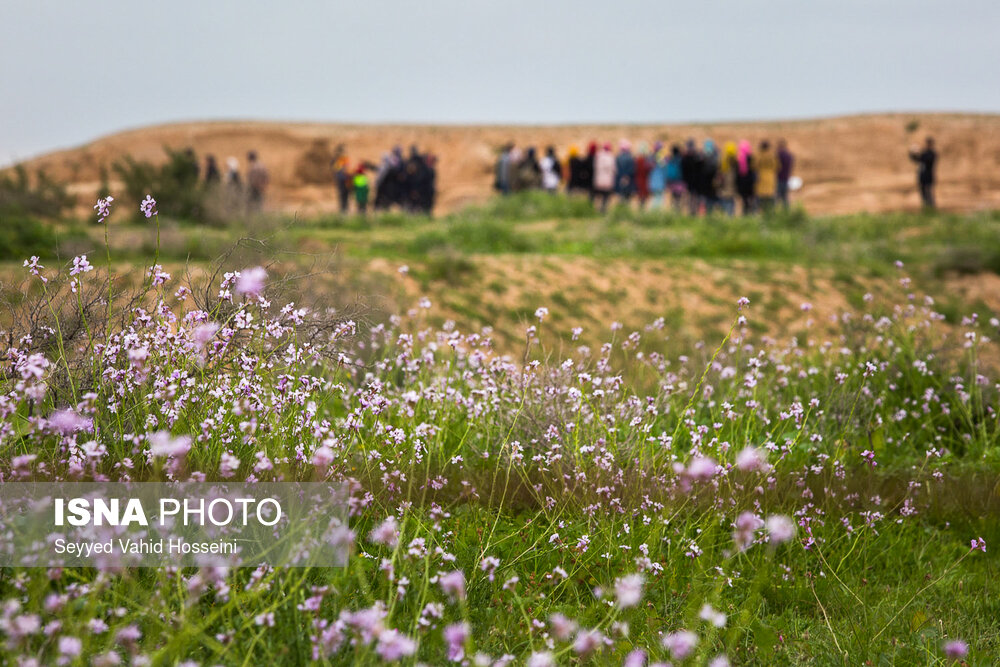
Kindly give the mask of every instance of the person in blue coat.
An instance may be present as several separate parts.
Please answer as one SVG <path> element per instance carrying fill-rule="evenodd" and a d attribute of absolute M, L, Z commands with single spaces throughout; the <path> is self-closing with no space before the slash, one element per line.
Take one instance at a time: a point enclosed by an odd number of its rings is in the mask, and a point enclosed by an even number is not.
<path fill-rule="evenodd" d="M 621 201 L 627 203 L 636 190 L 635 178 L 636 172 L 636 162 L 634 157 L 631 152 L 631 144 L 625 140 L 621 140 L 619 148 L 619 152 L 616 158 L 616 185 L 615 190 Z"/>
<path fill-rule="evenodd" d="M 683 169 L 683 163 L 684 155 L 681 150 L 680 146 L 675 144 L 671 148 L 671 153 L 666 168 L 667 187 L 670 191 L 674 212 L 681 213 L 682 201 L 687 189 Z"/>
<path fill-rule="evenodd" d="M 667 187 L 667 168 L 669 157 L 669 153 L 665 147 L 660 146 L 659 148 L 654 150 L 653 158 L 654 162 L 648 178 L 648 187 L 652 200 L 651 209 L 660 209 L 663 205 L 664 193 Z"/>

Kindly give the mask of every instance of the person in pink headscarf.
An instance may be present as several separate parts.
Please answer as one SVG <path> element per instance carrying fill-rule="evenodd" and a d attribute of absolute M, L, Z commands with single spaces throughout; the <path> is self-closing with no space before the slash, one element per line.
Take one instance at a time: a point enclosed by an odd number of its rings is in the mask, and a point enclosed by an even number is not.
<path fill-rule="evenodd" d="M 737 152 L 737 164 L 736 185 L 742 204 L 742 215 L 748 215 L 754 210 L 755 200 L 756 171 L 750 142 L 746 140 L 741 140 L 738 145 Z"/>

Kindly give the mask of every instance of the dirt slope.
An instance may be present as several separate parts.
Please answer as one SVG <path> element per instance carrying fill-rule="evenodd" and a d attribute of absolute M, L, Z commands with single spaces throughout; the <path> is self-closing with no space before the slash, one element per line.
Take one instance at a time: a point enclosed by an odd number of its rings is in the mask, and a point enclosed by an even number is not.
<path fill-rule="evenodd" d="M 28 168 L 42 167 L 59 180 L 70 183 L 82 209 L 90 206 L 99 184 L 99 169 L 125 154 L 148 160 L 162 160 L 162 146 L 194 148 L 200 155 L 214 153 L 222 164 L 230 154 L 244 159 L 247 149 L 257 149 L 274 176 L 269 208 L 306 214 L 335 208 L 335 195 L 332 185 L 305 184 L 296 173 L 296 165 L 317 140 L 326 140 L 330 147 L 343 143 L 352 159 L 378 160 L 395 143 L 406 147 L 414 143 L 439 155 L 439 211 L 449 211 L 483 200 L 491 195 L 492 164 L 496 147 L 510 140 L 522 146 L 555 144 L 563 157 L 570 143 L 585 145 L 590 139 L 681 142 L 686 138 L 726 140 L 786 137 L 797 158 L 797 172 L 807 184 L 798 197 L 813 214 L 918 208 L 913 167 L 906 157 L 907 148 L 929 134 L 936 136 L 940 151 L 939 202 L 944 208 L 958 210 L 1000 208 L 1000 115 L 928 114 L 894 114 L 778 122 L 645 126 L 626 125 L 545 127 L 348 125 L 338 124 L 261 122 L 195 122 L 137 129 L 105 137 L 79 148 L 56 152 L 29 161 Z"/>

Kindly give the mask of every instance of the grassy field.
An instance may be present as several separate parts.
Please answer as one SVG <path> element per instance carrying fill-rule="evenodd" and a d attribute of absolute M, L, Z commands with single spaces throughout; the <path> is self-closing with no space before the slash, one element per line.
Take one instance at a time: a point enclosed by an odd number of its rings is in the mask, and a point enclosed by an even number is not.
<path fill-rule="evenodd" d="M 1 479 L 175 479 L 338 480 L 350 483 L 353 548 L 347 567 L 327 569 L 5 569 L 0 577 L 5 662 L 36 659 L 43 664 L 448 664 L 830 664 L 995 664 L 1000 652 L 997 545 L 1000 541 L 997 322 L 1000 220 L 996 213 L 856 216 L 814 219 L 798 213 L 767 218 L 698 220 L 618 209 L 601 218 L 583 201 L 535 196 L 503 200 L 434 221 L 393 216 L 301 220 L 265 217 L 213 228 L 159 218 L 100 226 L 54 222 L 59 238 L 35 276 L 20 261 L 3 266 L 8 342 L 3 371 Z M 86 253 L 94 269 L 70 275 L 73 257 Z M 261 294 L 247 269 L 268 270 Z"/>
<path fill-rule="evenodd" d="M 800 211 L 763 220 L 721 217 L 704 220 L 618 208 L 606 217 L 598 216 L 586 200 L 536 194 L 507 198 L 435 220 L 395 215 L 303 219 L 269 216 L 238 220 L 222 227 L 172 220 L 161 220 L 159 233 L 144 219 L 110 225 L 111 257 L 122 274 L 138 276 L 134 269 L 157 255 L 164 266 L 201 275 L 220 266 L 234 269 L 253 264 L 271 265 L 284 276 L 310 275 L 293 288 L 297 297 L 326 299 L 342 305 L 346 299 L 362 299 L 382 317 L 407 310 L 425 295 L 437 306 L 428 318 L 437 325 L 451 318 L 469 329 L 490 326 L 504 346 L 520 344 L 524 327 L 540 304 L 549 308 L 553 320 L 572 324 L 559 330 L 568 340 L 571 326 L 585 327 L 584 339 L 595 344 L 612 320 L 637 328 L 661 316 L 671 318 L 671 333 L 683 346 L 720 339 L 729 326 L 732 303 L 743 294 L 752 298 L 759 319 L 751 324 L 760 333 L 776 335 L 802 334 L 808 318 L 821 324 L 844 308 L 861 309 L 867 292 L 901 296 L 894 263 L 903 261 L 914 287 L 936 299 L 936 307 L 951 324 L 974 312 L 985 318 L 1000 309 L 1000 217 L 996 213 L 866 215 L 808 218 Z M 22 255 L 39 254 L 60 262 L 85 253 L 96 263 L 105 257 L 104 227 L 77 222 L 60 224 L 61 239 L 27 244 L 21 254 L 11 253 L 14 271 L 0 269 L 9 284 L 19 281 Z M 802 302 L 815 306 L 811 317 L 801 316 Z M 400 280 L 398 268 L 408 266 L 407 280 Z"/>

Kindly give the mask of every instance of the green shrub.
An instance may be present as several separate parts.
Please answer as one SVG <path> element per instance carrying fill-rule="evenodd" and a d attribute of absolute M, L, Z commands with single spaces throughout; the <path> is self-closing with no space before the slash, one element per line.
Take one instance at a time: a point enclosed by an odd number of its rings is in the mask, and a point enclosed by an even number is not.
<path fill-rule="evenodd" d="M 37 171 L 34 184 L 32 184 L 26 168 L 22 165 L 17 165 L 12 170 L 0 175 L 0 214 L 17 213 L 52 218 L 58 217 L 67 208 L 73 204 L 73 199 L 63 186 L 54 181 L 42 170 Z"/>
<path fill-rule="evenodd" d="M 58 237 L 52 227 L 34 218 L 19 213 L 0 213 L 0 260 L 20 260 L 35 255 L 42 257 L 50 257 L 55 256 L 58 245 Z"/>
<path fill-rule="evenodd" d="M 177 151 L 164 147 L 168 159 L 165 164 L 158 166 L 146 161 L 139 161 L 128 155 L 114 164 L 113 169 L 125 186 L 122 198 L 137 220 L 141 215 L 137 206 L 147 195 L 151 195 L 157 202 L 158 211 L 161 215 L 196 221 L 207 221 L 210 216 L 207 205 L 209 190 L 199 179 L 199 169 L 196 156 L 190 151 Z"/>

